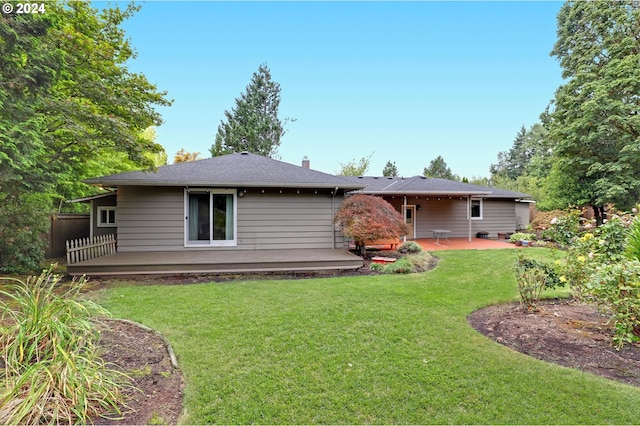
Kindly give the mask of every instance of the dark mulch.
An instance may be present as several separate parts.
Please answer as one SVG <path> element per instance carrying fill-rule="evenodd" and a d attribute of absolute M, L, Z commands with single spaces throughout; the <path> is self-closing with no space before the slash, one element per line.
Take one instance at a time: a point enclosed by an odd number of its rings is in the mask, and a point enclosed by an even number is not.
<path fill-rule="evenodd" d="M 640 346 L 636 344 L 617 350 L 612 346 L 612 328 L 608 321 L 608 317 L 599 312 L 596 307 L 564 300 L 542 302 L 538 313 L 525 313 L 518 303 L 492 306 L 473 312 L 468 319 L 470 324 L 478 331 L 497 342 L 520 352 L 542 360 L 596 374 L 635 386 L 640 386 Z"/>

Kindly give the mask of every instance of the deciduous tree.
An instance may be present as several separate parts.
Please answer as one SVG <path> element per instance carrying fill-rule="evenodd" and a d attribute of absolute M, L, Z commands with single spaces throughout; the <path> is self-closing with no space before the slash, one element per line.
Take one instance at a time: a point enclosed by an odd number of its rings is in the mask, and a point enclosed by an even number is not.
<path fill-rule="evenodd" d="M 178 151 L 177 151 L 174 157 L 174 163 L 190 162 L 193 161 L 198 160 L 200 155 L 200 152 L 189 152 L 184 150 L 186 149 L 182 148 Z"/>
<path fill-rule="evenodd" d="M 364 194 L 356 194 L 345 199 L 336 213 L 334 220 L 335 225 L 347 238 L 354 239 L 357 248 L 364 254 L 366 244 L 377 240 L 388 239 L 393 239 L 397 240 L 408 232 L 401 214 L 390 204 L 382 198 Z"/>
<path fill-rule="evenodd" d="M 598 222 L 603 221 L 605 203 L 615 203 L 618 208 L 629 209 L 640 197 L 640 89 L 640 2 L 633 0 L 614 1 L 571 1 L 564 4 L 558 15 L 558 37 L 552 53 L 560 62 L 566 82 L 556 92 L 555 107 L 550 120 L 550 135 L 555 143 L 554 186 L 558 194 L 576 205 L 590 204 L 594 208 Z"/>
<path fill-rule="evenodd" d="M 365 175 L 369 168 L 371 159 L 374 153 L 372 153 L 367 157 L 363 157 L 358 160 L 353 159 L 346 163 L 340 163 L 341 168 L 337 174 L 343 176 L 361 176 Z"/>
<path fill-rule="evenodd" d="M 140 168 L 152 168 L 154 164 L 152 154 L 161 152 L 162 147 L 143 135 L 146 129 L 163 121 L 153 107 L 160 105 L 169 105 L 170 101 L 140 74 L 130 72 L 126 65 L 135 55 L 120 25 L 138 9 L 134 4 L 124 9 L 115 8 L 99 11 L 86 2 L 64 1 L 46 2 L 46 13 L 25 15 L 3 13 L 0 17 L 0 199 L 17 215 L 29 214 L 46 215 L 64 198 L 75 196 L 67 190 L 75 187 L 80 180 L 93 174 L 88 166 L 106 158 L 123 158 Z M 2 222 L 1 235 L 12 235 L 21 232 L 20 241 L 26 241 L 27 229 L 14 224 L 25 222 L 16 217 Z M 34 240 L 12 259 L 31 259 L 23 264 L 35 264 L 32 247 L 37 247 L 38 242 Z M 24 209 L 24 203 L 38 199 L 38 209 Z M 0 258 L 5 258 L 6 253 L 0 253 Z M 33 223 L 43 223 L 34 218 Z"/>

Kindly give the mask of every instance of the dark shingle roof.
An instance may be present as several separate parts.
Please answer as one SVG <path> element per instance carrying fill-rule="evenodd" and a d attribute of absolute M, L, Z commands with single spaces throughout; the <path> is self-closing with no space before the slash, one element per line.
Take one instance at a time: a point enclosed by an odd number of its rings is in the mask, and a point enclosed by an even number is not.
<path fill-rule="evenodd" d="M 303 188 L 325 188 L 358 189 L 365 186 L 343 177 L 328 174 L 250 153 L 237 153 L 190 162 L 180 163 L 160 167 L 154 172 L 142 171 L 124 173 L 95 178 L 85 179 L 85 183 L 106 186 L 132 185 L 147 186 L 220 186 L 292 187 Z"/>
<path fill-rule="evenodd" d="M 415 176 L 407 178 L 399 177 L 379 177 L 363 176 L 361 177 L 346 177 L 356 182 L 358 182 L 365 186 L 361 191 L 368 194 L 391 195 L 411 194 L 434 195 L 472 195 L 483 196 L 489 198 L 532 198 L 527 194 L 495 188 L 437 178 L 427 178 L 423 176 Z"/>

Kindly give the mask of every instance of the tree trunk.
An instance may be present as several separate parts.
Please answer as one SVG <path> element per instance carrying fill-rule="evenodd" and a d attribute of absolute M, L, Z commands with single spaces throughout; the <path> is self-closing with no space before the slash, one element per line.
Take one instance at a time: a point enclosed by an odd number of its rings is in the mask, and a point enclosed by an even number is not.
<path fill-rule="evenodd" d="M 597 205 L 592 205 L 593 210 L 596 221 L 596 226 L 601 226 L 604 222 L 604 221 L 607 217 L 606 211 L 604 206 L 603 205 L 595 206 Z"/>

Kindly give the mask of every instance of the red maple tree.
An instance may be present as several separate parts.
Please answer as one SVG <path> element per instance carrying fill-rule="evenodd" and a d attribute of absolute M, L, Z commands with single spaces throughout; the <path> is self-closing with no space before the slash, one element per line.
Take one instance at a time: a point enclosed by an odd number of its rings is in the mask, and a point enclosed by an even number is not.
<path fill-rule="evenodd" d="M 336 227 L 342 232 L 344 236 L 355 241 L 356 247 L 360 249 L 361 253 L 365 254 L 365 245 L 378 240 L 397 239 L 408 233 L 403 217 L 391 204 L 379 197 L 362 194 L 356 194 L 345 199 L 336 213 L 334 220 Z"/>

